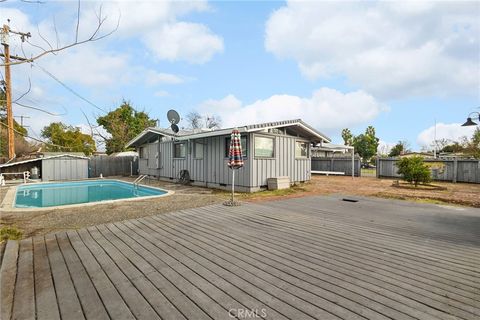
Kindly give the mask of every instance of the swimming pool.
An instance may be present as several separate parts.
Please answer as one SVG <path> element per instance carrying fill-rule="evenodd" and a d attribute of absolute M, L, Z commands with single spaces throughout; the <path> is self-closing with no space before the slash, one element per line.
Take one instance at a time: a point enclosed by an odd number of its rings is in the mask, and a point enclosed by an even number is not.
<path fill-rule="evenodd" d="M 169 192 L 161 189 L 143 186 L 135 186 L 131 183 L 115 180 L 93 180 L 89 181 L 64 182 L 56 183 L 42 183 L 31 185 L 24 185 L 17 187 L 14 206 L 16 208 L 40 208 L 99 202 L 123 199 L 130 199 L 165 195 Z"/>

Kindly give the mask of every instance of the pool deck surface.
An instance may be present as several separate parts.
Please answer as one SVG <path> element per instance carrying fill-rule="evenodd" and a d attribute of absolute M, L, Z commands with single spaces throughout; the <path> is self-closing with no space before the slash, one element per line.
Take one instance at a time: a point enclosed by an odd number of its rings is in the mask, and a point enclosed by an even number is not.
<path fill-rule="evenodd" d="M 480 319 L 480 209 L 449 207 L 357 197 L 358 202 L 344 202 L 341 197 L 307 197 L 229 207 L 216 205 L 45 235 L 7 243 L 1 261 L 1 319 L 255 319 L 263 316 L 268 319 Z"/>

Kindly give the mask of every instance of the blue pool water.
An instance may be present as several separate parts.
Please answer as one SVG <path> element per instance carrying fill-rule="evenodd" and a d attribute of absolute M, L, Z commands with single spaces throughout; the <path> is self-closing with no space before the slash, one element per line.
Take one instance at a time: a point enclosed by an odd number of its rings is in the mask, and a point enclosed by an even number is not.
<path fill-rule="evenodd" d="M 22 185 L 17 188 L 16 196 L 15 207 L 20 208 L 38 208 L 76 204 L 113 200 L 161 195 L 168 192 L 159 189 L 142 186 L 134 187 L 132 183 L 123 182 L 114 180 L 94 180 L 92 181 L 64 182 L 58 183 L 50 183 L 31 185 Z"/>

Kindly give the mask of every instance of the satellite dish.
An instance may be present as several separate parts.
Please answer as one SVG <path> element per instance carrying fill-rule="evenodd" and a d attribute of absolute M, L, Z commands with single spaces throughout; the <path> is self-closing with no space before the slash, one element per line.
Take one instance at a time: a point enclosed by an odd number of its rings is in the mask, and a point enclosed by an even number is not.
<path fill-rule="evenodd" d="M 175 125 L 179 123 L 180 121 L 180 117 L 178 113 L 174 110 L 172 109 L 167 112 L 167 117 L 169 121 L 172 125 Z M 177 129 L 178 131 L 178 126 Z M 173 131 L 173 128 L 172 129 Z"/>
<path fill-rule="evenodd" d="M 176 124 L 172 124 L 171 127 L 171 129 L 175 134 L 179 132 L 179 128 Z"/>

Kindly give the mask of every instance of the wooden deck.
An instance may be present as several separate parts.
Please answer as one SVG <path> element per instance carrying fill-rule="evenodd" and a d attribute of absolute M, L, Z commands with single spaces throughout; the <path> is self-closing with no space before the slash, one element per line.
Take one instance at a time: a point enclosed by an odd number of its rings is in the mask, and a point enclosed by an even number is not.
<path fill-rule="evenodd" d="M 344 202 L 341 198 L 309 197 L 235 207 L 226 207 L 218 205 L 59 233 L 17 241 L 9 241 L 3 255 L 1 267 L 1 319 L 233 319 L 252 319 L 263 317 L 270 319 L 445 319 L 480 319 L 480 213 L 478 209 L 453 209 L 380 200 L 361 199 L 357 202 Z"/>

